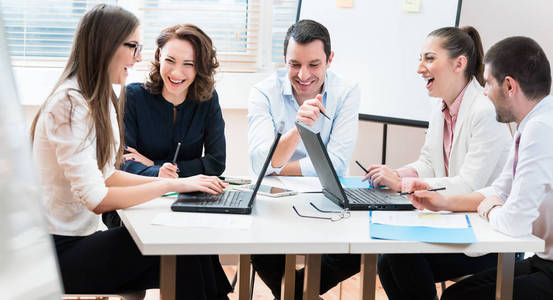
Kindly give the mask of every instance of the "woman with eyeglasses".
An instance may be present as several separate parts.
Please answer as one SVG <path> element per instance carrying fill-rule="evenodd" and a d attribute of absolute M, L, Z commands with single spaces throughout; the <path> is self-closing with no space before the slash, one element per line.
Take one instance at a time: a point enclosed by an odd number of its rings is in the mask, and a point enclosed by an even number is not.
<path fill-rule="evenodd" d="M 98 232 L 99 214 L 116 209 L 127 208 L 147 201 L 169 192 L 184 192 L 199 191 L 215 194 L 221 193 L 226 185 L 217 178 L 201 175 L 185 178 L 174 179 L 140 176 L 115 169 L 122 156 L 122 119 L 120 106 L 124 106 L 124 92 L 118 101 L 111 84 L 124 84 L 127 76 L 127 70 L 140 60 L 140 36 L 138 19 L 131 13 L 119 7 L 101 4 L 93 8 L 83 16 L 76 31 L 75 40 L 66 66 L 60 79 L 34 119 L 31 131 L 33 142 L 33 154 L 43 186 L 43 202 L 50 231 L 53 237 L 66 293 L 113 293 L 159 287 L 160 256 L 143 256 L 124 227 L 120 227 Z M 212 262 L 202 256 L 178 256 L 177 261 L 176 299 L 227 299 L 229 283 L 213 277 Z"/>

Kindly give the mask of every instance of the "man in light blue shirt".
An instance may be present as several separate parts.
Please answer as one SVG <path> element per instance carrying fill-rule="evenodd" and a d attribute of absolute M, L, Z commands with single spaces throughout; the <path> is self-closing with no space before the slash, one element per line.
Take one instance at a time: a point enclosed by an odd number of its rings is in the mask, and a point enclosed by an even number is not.
<path fill-rule="evenodd" d="M 360 94 L 358 85 L 348 83 L 343 79 L 328 70 L 335 54 L 331 51 L 329 33 L 324 26 L 311 20 L 301 20 L 289 28 L 284 43 L 284 55 L 287 67 L 255 86 L 250 95 L 248 111 L 248 129 L 250 169 L 254 174 L 259 174 L 275 135 L 280 121 L 285 124 L 284 133 L 277 147 L 266 175 L 271 174 L 294 176 L 316 176 L 316 172 L 307 154 L 294 123 L 300 121 L 320 132 L 334 167 L 338 175 L 344 175 L 353 151 L 357 137 Z M 321 262 L 320 292 L 323 294 L 341 281 L 359 272 L 359 255 L 337 254 L 323 254 Z M 284 255 L 251 255 L 252 263 L 257 273 L 270 289 L 276 298 L 280 297 L 281 282 L 284 271 Z M 296 270 L 295 299 L 301 299 L 304 273 L 304 269 Z M 321 112 L 326 114 L 329 118 L 324 117 Z"/>
<path fill-rule="evenodd" d="M 340 177 L 345 174 L 355 146 L 358 128 L 358 115 L 360 96 L 359 86 L 348 82 L 329 70 L 334 54 L 331 50 L 329 33 L 324 26 L 311 20 L 302 20 L 289 30 L 284 43 L 285 69 L 278 70 L 275 74 L 254 86 L 250 94 L 248 106 L 248 149 L 250 160 L 250 173 L 259 174 L 277 130 L 279 122 L 284 122 L 284 133 L 274 154 L 266 174 L 293 176 L 317 176 L 315 170 L 307 154 L 294 123 L 297 119 L 320 133 L 336 172 Z M 324 117 L 320 112 L 325 113 L 329 118 Z"/>

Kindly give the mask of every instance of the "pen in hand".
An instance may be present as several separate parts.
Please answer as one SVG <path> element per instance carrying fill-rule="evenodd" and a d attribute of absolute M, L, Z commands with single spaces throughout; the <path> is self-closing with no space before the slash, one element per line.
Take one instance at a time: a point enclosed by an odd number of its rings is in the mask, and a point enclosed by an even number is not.
<path fill-rule="evenodd" d="M 178 155 L 181 145 L 181 144 L 182 143 L 178 142 L 176 150 L 174 156 L 172 163 L 174 165 L 176 165 L 176 162 Z M 177 170 L 177 174 L 179 172 L 178 168 Z"/>
<path fill-rule="evenodd" d="M 323 112 L 321 111 L 323 110 L 319 110 L 320 114 L 321 114 L 329 120 L 331 120 L 329 116 L 328 116 Z"/>
<path fill-rule="evenodd" d="M 355 160 L 355 162 L 365 173 L 365 175 L 368 174 L 368 170 L 367 170 L 361 165 L 359 161 Z M 372 180 L 369 177 L 368 180 L 370 187 L 374 187 L 373 184 Z"/>
<path fill-rule="evenodd" d="M 425 189 L 425 191 L 437 191 L 444 190 L 447 188 L 445 187 L 438 187 L 440 188 Z M 401 195 L 407 195 L 412 194 L 416 191 L 412 191 L 410 192 L 404 192 L 398 193 Z"/>

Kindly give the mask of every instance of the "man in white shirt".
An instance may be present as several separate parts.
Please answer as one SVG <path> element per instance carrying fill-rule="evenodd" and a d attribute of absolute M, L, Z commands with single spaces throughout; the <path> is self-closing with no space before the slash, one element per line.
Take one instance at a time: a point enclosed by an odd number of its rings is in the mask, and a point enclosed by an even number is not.
<path fill-rule="evenodd" d="M 513 290 L 513 299 L 553 299 L 553 98 L 550 94 L 551 82 L 551 71 L 549 62 L 540 46 L 530 38 L 522 37 L 512 37 L 503 40 L 491 47 L 484 59 L 486 83 L 485 91 L 495 106 L 497 121 L 502 122 L 516 122 L 517 130 L 509 158 L 501 174 L 490 186 L 469 194 L 446 197 L 434 192 L 416 191 L 412 199 L 414 205 L 418 208 L 425 208 L 433 210 L 478 211 L 479 215 L 489 221 L 492 228 L 510 236 L 522 236 L 532 234 L 545 240 L 545 251 L 515 264 L 515 274 Z M 479 273 L 452 286 L 444 292 L 441 299 L 493 299 L 495 293 L 496 269 Z M 426 187 L 420 185 L 412 188 L 418 190 Z"/>
<path fill-rule="evenodd" d="M 295 121 L 301 121 L 320 133 L 334 167 L 338 175 L 344 175 L 352 155 L 357 138 L 360 91 L 358 84 L 353 84 L 328 70 L 335 54 L 331 49 L 330 37 L 327 29 L 321 24 L 311 20 L 301 20 L 289 28 L 284 43 L 284 56 L 287 69 L 282 69 L 253 87 L 250 94 L 248 104 L 248 149 L 250 161 L 250 173 L 257 175 L 261 169 L 280 123 L 284 123 L 284 132 L 265 175 L 306 176 L 316 176 L 315 170 L 307 154 L 295 125 Z"/>

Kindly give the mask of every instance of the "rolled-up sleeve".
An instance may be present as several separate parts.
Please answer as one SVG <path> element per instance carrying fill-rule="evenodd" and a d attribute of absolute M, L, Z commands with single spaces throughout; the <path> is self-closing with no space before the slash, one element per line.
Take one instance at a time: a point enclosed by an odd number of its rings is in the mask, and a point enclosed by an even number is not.
<path fill-rule="evenodd" d="M 86 101 L 77 95 L 73 95 L 70 91 L 69 96 L 70 101 L 59 101 L 53 105 L 47 113 L 45 127 L 47 137 L 54 147 L 58 164 L 63 168 L 63 172 L 66 178 L 70 183 L 72 196 L 74 200 L 82 202 L 91 212 L 105 197 L 108 190 L 105 184 L 105 179 L 97 164 L 96 153 L 95 132 L 93 127 Z M 113 165 L 106 168 L 107 177 L 112 175 L 114 171 Z"/>
<path fill-rule="evenodd" d="M 250 167 L 250 172 L 256 175 L 260 173 L 276 134 L 276 128 L 268 96 L 258 89 L 259 88 L 253 87 L 250 93 L 248 104 L 248 148 Z M 273 168 L 270 163 L 269 166 L 265 174 L 266 175 L 273 173 L 279 174 L 282 168 Z"/>

